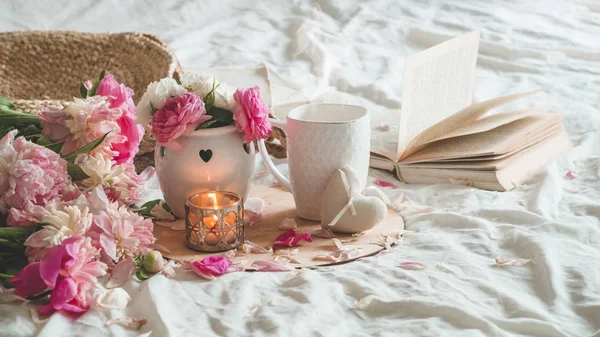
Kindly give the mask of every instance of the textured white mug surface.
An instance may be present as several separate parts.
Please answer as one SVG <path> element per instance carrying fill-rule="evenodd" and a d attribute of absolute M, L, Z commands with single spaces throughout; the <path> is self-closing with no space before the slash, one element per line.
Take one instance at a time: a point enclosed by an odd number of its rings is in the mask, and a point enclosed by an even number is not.
<path fill-rule="evenodd" d="M 289 181 L 278 172 L 268 156 L 264 143 L 258 143 L 261 154 L 267 166 L 277 179 L 281 183 L 293 193 L 298 215 L 304 219 L 316 221 L 320 221 L 320 211 L 323 194 L 331 177 L 338 169 L 349 166 L 355 170 L 360 178 L 361 190 L 365 187 L 368 173 L 370 142 L 370 124 L 367 109 L 358 106 L 339 104 L 308 104 L 294 109 L 289 113 L 286 123 L 272 119 L 273 126 L 282 128 L 287 133 L 287 146 L 290 177 Z"/>

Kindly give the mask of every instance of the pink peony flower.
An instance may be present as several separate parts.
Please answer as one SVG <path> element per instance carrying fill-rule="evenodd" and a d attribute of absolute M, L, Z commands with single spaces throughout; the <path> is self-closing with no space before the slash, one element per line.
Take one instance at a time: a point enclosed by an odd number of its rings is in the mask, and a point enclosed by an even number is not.
<path fill-rule="evenodd" d="M 110 202 L 105 194 L 103 189 L 100 186 L 93 189 L 89 196 L 90 206 L 94 214 L 92 225 L 87 235 L 92 238 L 94 246 L 102 250 L 102 257 L 104 261 L 111 262 L 118 262 L 127 258 L 132 258 L 140 254 L 143 254 L 151 250 L 150 247 L 156 240 L 153 234 L 153 224 L 151 219 L 147 219 L 131 211 L 130 209 L 115 202 Z"/>
<path fill-rule="evenodd" d="M 116 154 L 113 159 L 117 164 L 126 163 L 132 163 L 135 155 L 139 149 L 139 145 L 142 139 L 144 132 L 143 126 L 135 123 L 135 106 L 132 99 L 134 94 L 133 90 L 118 82 L 114 79 L 113 75 L 109 74 L 103 78 L 98 87 L 96 93 L 98 95 L 107 97 L 110 109 L 122 109 L 122 116 L 117 120 L 122 136 L 125 136 L 122 142 L 113 142 L 112 149 Z"/>
<path fill-rule="evenodd" d="M 257 85 L 247 89 L 238 89 L 234 94 L 234 100 L 238 103 L 233 110 L 233 116 L 236 126 L 238 132 L 244 132 L 244 139 L 248 144 L 254 140 L 264 139 L 268 138 L 272 131 L 271 124 L 268 119 L 269 115 L 269 111 L 264 102 L 260 96 L 260 90 Z"/>
<path fill-rule="evenodd" d="M 15 293 L 23 297 L 33 296 L 47 289 L 52 290 L 49 304 L 38 308 L 38 312 L 43 315 L 49 315 L 56 311 L 61 312 L 73 318 L 77 318 L 88 310 L 91 299 L 91 293 L 97 286 L 97 277 L 104 275 L 107 267 L 104 263 L 97 261 L 99 253 L 91 244 L 90 239 L 79 236 L 75 236 L 64 240 L 61 244 L 49 249 L 40 262 L 35 262 L 28 265 L 14 278 L 9 282 L 16 287 Z"/>
<path fill-rule="evenodd" d="M 44 105 L 41 109 L 39 117 L 41 118 L 42 134 L 46 136 L 51 140 L 56 143 L 65 142 L 71 134 L 69 129 L 65 125 L 65 114 L 63 109 L 56 108 Z"/>
<path fill-rule="evenodd" d="M 181 150 L 182 146 L 176 140 L 181 136 L 190 134 L 200 124 L 212 118 L 211 116 L 206 115 L 206 111 L 204 106 L 204 102 L 194 93 L 185 93 L 168 100 L 159 110 L 154 113 L 152 120 L 152 131 L 156 138 L 159 144 L 176 151 Z"/>
<path fill-rule="evenodd" d="M 14 139 L 17 131 L 13 130 L 6 135 L 0 142 L 0 155 L 3 160 L 0 163 L 0 213 L 8 213 L 7 223 L 11 226 L 29 226 L 40 220 L 44 216 L 49 214 L 44 207 L 51 202 L 60 200 L 64 194 L 70 198 L 78 196 L 66 171 L 66 161 L 52 151 L 44 147 L 28 141 L 21 137 Z"/>
<path fill-rule="evenodd" d="M 273 249 L 275 250 L 290 247 L 297 246 L 301 240 L 305 240 L 307 242 L 312 242 L 312 236 L 308 233 L 296 234 L 295 230 L 291 228 L 277 237 L 273 243 Z"/>

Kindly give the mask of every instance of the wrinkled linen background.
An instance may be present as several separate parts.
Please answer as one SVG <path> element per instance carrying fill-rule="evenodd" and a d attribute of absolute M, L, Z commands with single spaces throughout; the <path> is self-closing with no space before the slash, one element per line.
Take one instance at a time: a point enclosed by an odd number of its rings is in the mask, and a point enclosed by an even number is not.
<path fill-rule="evenodd" d="M 126 287 L 134 300 L 126 310 L 88 313 L 75 323 L 57 314 L 46 323 L 33 323 L 28 305 L 0 304 L 0 336 L 133 336 L 153 330 L 152 336 L 264 336 L 527 336 L 600 336 L 600 3 L 591 0 L 586 2 L 540 1 L 524 4 L 519 1 L 325 1 L 197 1 L 138 3 L 123 1 L 1 1 L 0 6 L 0 30 L 55 29 L 100 32 L 140 31 L 157 35 L 171 47 L 184 67 L 237 67 L 265 63 L 294 88 L 313 98 L 330 89 L 349 94 L 374 111 L 400 107 L 403 57 L 455 35 L 478 29 L 482 33 L 474 101 L 542 87 L 548 91 L 520 104 L 538 102 L 561 114 L 575 148 L 510 193 L 498 193 L 451 185 L 409 186 L 385 190 L 392 199 L 402 192 L 415 202 L 440 209 L 434 213 L 423 213 L 408 209 L 402 213 L 412 234 L 387 253 L 343 265 L 291 273 L 231 273 L 209 283 L 181 270 L 174 281 L 158 276 L 142 283 L 130 282 Z M 149 323 L 138 332 L 103 324 L 108 319 L 122 316 L 148 319 Z M 494 257 L 535 259 L 535 265 L 495 267 Z M 396 266 L 403 261 L 421 261 L 427 268 L 421 271 L 404 270 Z M 370 294 L 377 297 L 366 310 L 358 310 L 354 302 Z M 391 174 L 372 169 L 371 176 L 392 179 Z M 563 175 L 570 168 L 581 174 L 570 181 Z M 274 94 L 274 104 L 287 100 Z"/>

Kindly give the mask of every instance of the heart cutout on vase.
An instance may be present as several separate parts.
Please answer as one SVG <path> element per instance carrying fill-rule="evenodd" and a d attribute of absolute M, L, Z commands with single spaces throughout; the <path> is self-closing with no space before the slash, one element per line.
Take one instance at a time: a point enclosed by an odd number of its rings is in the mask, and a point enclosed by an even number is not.
<path fill-rule="evenodd" d="M 380 197 L 364 195 L 360 189 L 360 179 L 357 173 L 350 166 L 336 171 L 329 181 L 324 193 L 321 206 L 321 224 L 322 228 L 327 229 L 340 233 L 355 233 L 364 231 L 372 228 L 383 220 L 387 213 L 387 207 L 385 202 Z"/>
<path fill-rule="evenodd" d="M 212 157 L 212 152 L 209 148 L 209 150 L 200 150 L 199 154 L 202 160 L 207 163 Z"/>

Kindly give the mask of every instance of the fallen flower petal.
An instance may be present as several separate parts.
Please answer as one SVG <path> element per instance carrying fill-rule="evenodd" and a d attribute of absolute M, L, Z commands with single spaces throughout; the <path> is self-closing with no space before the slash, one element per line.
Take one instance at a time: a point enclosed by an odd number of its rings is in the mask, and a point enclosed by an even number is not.
<path fill-rule="evenodd" d="M 498 257 L 495 259 L 496 265 L 501 266 L 522 266 L 526 265 L 530 263 L 534 264 L 534 261 L 531 259 L 511 259 L 502 257 Z"/>
<path fill-rule="evenodd" d="M 236 251 L 234 248 L 223 253 L 223 256 L 231 260 L 233 260 L 234 259 L 236 255 Z"/>
<path fill-rule="evenodd" d="M 125 327 L 133 329 L 139 329 L 148 323 L 146 319 L 138 319 L 130 317 L 121 317 L 119 318 L 111 319 L 106 322 L 106 326 L 108 326 L 114 324 L 119 324 Z"/>
<path fill-rule="evenodd" d="M 338 250 L 332 253 L 324 255 L 320 255 L 313 257 L 313 260 L 318 261 L 325 261 L 335 263 L 351 260 L 357 258 L 361 250 L 357 248 L 349 250 Z"/>
<path fill-rule="evenodd" d="M 245 240 L 244 242 L 239 248 L 240 251 L 246 254 L 252 253 L 253 254 L 258 254 L 267 253 L 271 251 L 271 250 L 257 244 L 248 240 Z"/>
<path fill-rule="evenodd" d="M 416 262 L 406 261 L 408 262 L 404 262 L 400 263 L 399 267 L 404 269 L 413 270 L 421 270 L 425 269 L 425 267 L 422 263 Z"/>
<path fill-rule="evenodd" d="M 381 187 L 385 187 L 398 188 L 396 185 L 390 182 L 378 179 L 374 181 L 376 185 L 377 185 Z"/>
<path fill-rule="evenodd" d="M 214 280 L 218 276 L 228 273 L 228 269 L 232 266 L 233 262 L 225 256 L 218 256 L 210 256 L 203 259 L 199 261 L 195 261 L 191 263 L 191 270 L 199 276 L 209 280 Z"/>
<path fill-rule="evenodd" d="M 571 170 L 566 170 L 565 174 L 564 172 L 564 177 L 570 180 L 572 180 L 578 177 L 578 172 Z"/>
<path fill-rule="evenodd" d="M 288 262 L 296 264 L 301 264 L 301 262 L 293 257 L 287 254 L 283 255 L 276 255 L 274 259 L 272 260 L 279 262 L 280 259 L 285 259 L 285 262 Z"/>
<path fill-rule="evenodd" d="M 275 240 L 273 244 L 273 250 L 281 249 L 287 247 L 293 247 L 299 244 L 300 240 L 304 240 L 307 242 L 312 242 L 312 238 L 310 234 L 306 233 L 296 234 L 295 230 L 291 228 L 285 232 L 278 236 Z"/>
<path fill-rule="evenodd" d="M 311 235 L 311 237 L 317 237 L 321 238 L 330 239 L 335 237 L 335 234 L 329 229 L 323 229 L 321 228 L 310 233 Z"/>
<path fill-rule="evenodd" d="M 256 214 L 262 214 L 264 209 L 265 203 L 264 199 L 258 198 L 248 198 L 244 204 L 244 208 L 246 211 L 250 211 Z"/>
<path fill-rule="evenodd" d="M 374 295 L 368 295 L 355 302 L 356 308 L 360 310 L 364 310 L 368 308 L 375 299 L 377 299 L 379 298 Z"/>
<path fill-rule="evenodd" d="M 284 218 L 280 223 L 278 226 L 278 229 L 287 230 L 291 228 L 291 229 L 295 229 L 297 228 L 297 224 L 294 218 Z"/>
<path fill-rule="evenodd" d="M 377 127 L 378 130 L 384 132 L 389 132 L 390 130 L 390 126 L 386 124 L 382 123 L 381 122 L 380 126 Z"/>
<path fill-rule="evenodd" d="M 121 261 L 114 266 L 112 270 L 111 275 L 109 279 L 106 284 L 106 288 L 109 289 L 120 287 L 126 283 L 130 279 L 134 273 L 136 268 L 136 263 L 132 258 L 128 258 Z"/>
<path fill-rule="evenodd" d="M 255 214 L 251 216 L 249 226 L 251 227 L 263 220 L 263 217 L 261 213 L 257 214 Z"/>
<path fill-rule="evenodd" d="M 273 260 L 261 260 L 257 261 L 254 261 L 251 266 L 257 269 L 257 271 L 264 272 L 280 272 L 291 271 L 295 269 L 293 266 L 286 265 Z"/>
<path fill-rule="evenodd" d="M 99 307 L 110 309 L 123 309 L 127 307 L 131 300 L 130 295 L 122 288 L 115 288 L 104 292 L 96 297 L 96 302 Z"/>
<path fill-rule="evenodd" d="M 158 204 L 154 205 L 154 207 L 150 210 L 150 214 L 156 219 L 175 221 L 176 220 L 175 216 L 164 207 L 165 203 L 165 202 L 161 200 Z"/>

